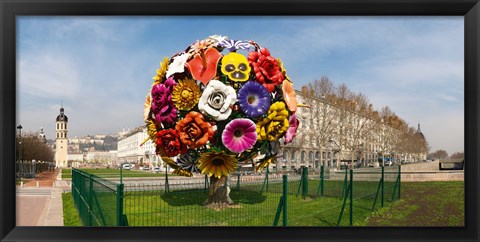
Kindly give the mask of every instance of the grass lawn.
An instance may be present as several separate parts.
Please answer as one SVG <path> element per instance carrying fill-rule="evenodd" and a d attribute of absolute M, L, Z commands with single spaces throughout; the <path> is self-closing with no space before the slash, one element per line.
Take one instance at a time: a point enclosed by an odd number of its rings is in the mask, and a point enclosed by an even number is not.
<path fill-rule="evenodd" d="M 365 225 L 372 226 L 434 226 L 438 227 L 445 226 L 465 226 L 464 196 L 464 182 L 460 181 L 456 182 L 414 182 L 402 183 L 402 193 L 400 201 L 389 206 L 379 210 L 365 222 Z"/>
<path fill-rule="evenodd" d="M 274 191 L 281 191 L 276 184 L 270 184 L 268 192 L 260 193 L 261 185 L 242 185 L 242 190 L 232 189 L 230 196 L 237 204 L 228 208 L 206 207 L 201 204 L 207 199 L 207 193 L 202 189 L 165 192 L 157 190 L 125 192 L 124 208 L 130 226 L 272 226 L 275 217 L 281 193 Z M 386 195 L 384 208 L 380 208 L 380 204 L 377 199 L 376 210 L 372 210 L 374 195 L 378 186 L 373 182 L 362 182 L 354 185 L 353 226 L 464 226 L 464 209 L 463 182 L 430 182 L 402 183 L 402 192 L 401 199 L 394 203 L 389 203 L 390 197 Z M 336 194 L 330 194 L 336 189 L 340 195 L 342 190 L 341 182 L 325 183 L 325 196 L 321 197 L 311 196 L 304 199 L 296 195 L 298 190 L 298 182 L 289 182 L 289 191 L 287 207 L 288 226 L 337 226 L 343 200 Z M 347 203 L 340 222 L 340 226 L 349 226 L 349 204 Z M 309 195 L 316 195 L 318 188 L 318 181 L 309 181 Z M 74 221 L 65 221 L 66 226 L 78 225 Z M 385 195 L 392 194 L 387 185 Z M 76 211 L 74 205 L 68 208 Z M 281 214 L 278 225 L 282 224 Z M 63 199 L 71 199 L 71 193 L 68 198 Z"/>
<path fill-rule="evenodd" d="M 71 193 L 63 193 L 62 195 L 64 222 L 64 226 L 82 226 L 81 220 L 80 219 L 79 214 L 74 204 L 73 198 Z"/>
<path fill-rule="evenodd" d="M 120 177 L 120 169 L 95 168 L 89 168 L 91 169 L 85 168 L 87 169 L 78 169 L 85 172 L 94 174 L 100 177 Z M 157 173 L 152 172 L 148 171 L 128 170 L 122 170 L 122 176 L 125 177 L 163 177 L 165 176 L 165 172 Z M 72 170 L 70 169 L 62 169 L 62 179 L 71 179 L 72 177 Z M 169 176 L 173 176 L 175 175 L 169 174 Z"/>

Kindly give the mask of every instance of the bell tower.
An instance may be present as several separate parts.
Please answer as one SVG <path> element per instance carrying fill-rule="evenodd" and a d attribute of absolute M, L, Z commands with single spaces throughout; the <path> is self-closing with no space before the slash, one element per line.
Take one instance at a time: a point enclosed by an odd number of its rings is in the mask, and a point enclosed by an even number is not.
<path fill-rule="evenodd" d="M 64 114 L 64 110 L 63 105 L 60 109 L 60 114 L 57 116 L 56 121 L 56 148 L 55 157 L 56 167 L 59 168 L 66 168 L 68 165 L 67 155 L 69 154 L 67 152 L 68 148 L 68 140 L 67 135 L 68 131 L 67 127 L 68 121 L 68 117 Z"/>

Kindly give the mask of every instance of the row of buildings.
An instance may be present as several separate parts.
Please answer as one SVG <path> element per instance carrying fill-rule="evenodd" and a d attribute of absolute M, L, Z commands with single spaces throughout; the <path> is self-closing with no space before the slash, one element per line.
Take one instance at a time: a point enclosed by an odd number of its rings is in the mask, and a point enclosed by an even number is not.
<path fill-rule="evenodd" d="M 428 145 L 420 129 L 420 124 L 416 130 L 410 127 L 393 114 L 373 111 L 371 106 L 364 106 L 351 100 L 344 100 L 333 97 L 324 97 L 318 98 L 308 94 L 308 90 L 296 91 L 298 103 L 308 104 L 309 107 L 298 108 L 296 114 L 300 124 L 297 135 L 292 143 L 284 145 L 282 140 L 276 164 L 273 165 L 273 169 L 286 171 L 295 170 L 303 166 L 317 171 L 322 166 L 338 169 L 342 166 L 348 165 L 353 168 L 360 166 L 377 166 L 392 162 L 417 162 L 427 159 Z M 134 129 L 118 133 L 117 150 L 101 151 L 90 150 L 74 153 L 67 153 L 68 142 L 72 145 L 84 142 L 94 142 L 95 139 L 84 140 L 67 138 L 67 128 L 68 118 L 65 116 L 63 106 L 57 119 L 56 157 L 57 167 L 92 165 L 102 165 L 115 166 L 126 163 L 138 164 L 140 166 L 163 167 L 163 161 L 155 153 L 155 147 L 153 142 L 149 140 L 146 128 L 141 126 Z M 104 138 L 99 136 L 97 142 Z"/>

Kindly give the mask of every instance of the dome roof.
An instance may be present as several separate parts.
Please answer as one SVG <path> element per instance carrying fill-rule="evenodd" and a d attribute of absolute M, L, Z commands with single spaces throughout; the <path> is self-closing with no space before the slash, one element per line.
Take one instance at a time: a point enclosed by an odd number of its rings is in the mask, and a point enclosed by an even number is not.
<path fill-rule="evenodd" d="M 64 108 L 62 107 L 61 106 L 60 113 L 57 117 L 56 120 L 57 122 L 61 121 L 68 122 L 68 118 L 64 113 Z"/>

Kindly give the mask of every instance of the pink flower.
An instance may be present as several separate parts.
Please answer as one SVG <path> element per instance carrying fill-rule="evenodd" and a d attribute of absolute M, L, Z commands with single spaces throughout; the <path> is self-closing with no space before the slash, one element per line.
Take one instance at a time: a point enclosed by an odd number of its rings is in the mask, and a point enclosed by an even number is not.
<path fill-rule="evenodd" d="M 152 111 L 155 116 L 155 121 L 165 124 L 170 124 L 174 123 L 177 115 L 177 110 L 172 101 L 172 94 L 173 88 L 176 84 L 172 78 L 168 78 L 164 83 L 157 84 L 152 87 L 152 93 L 151 91 L 152 98 L 152 102 L 151 107 Z"/>
<path fill-rule="evenodd" d="M 237 153 L 241 153 L 246 150 L 250 149 L 253 147 L 257 140 L 256 126 L 254 122 L 249 119 L 239 118 L 240 119 L 235 119 L 228 123 L 225 128 L 222 134 L 222 141 L 226 148 L 233 152 Z"/>
<path fill-rule="evenodd" d="M 285 135 L 285 140 L 284 144 L 287 144 L 291 142 L 296 135 L 297 130 L 299 125 L 299 121 L 296 117 L 296 114 L 290 115 L 289 122 L 290 125 Z"/>

